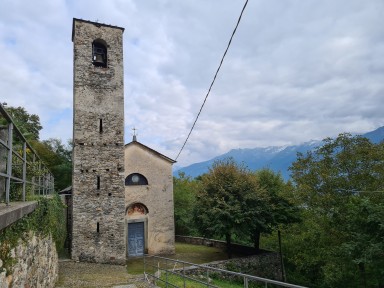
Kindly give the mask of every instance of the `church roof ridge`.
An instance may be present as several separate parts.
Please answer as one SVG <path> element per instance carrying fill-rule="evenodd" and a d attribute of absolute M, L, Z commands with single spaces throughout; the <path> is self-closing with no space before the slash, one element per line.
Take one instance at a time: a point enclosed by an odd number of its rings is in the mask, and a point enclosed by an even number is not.
<path fill-rule="evenodd" d="M 126 147 L 130 145 L 134 145 L 134 144 L 138 145 L 144 149 L 145 149 L 155 154 L 161 158 L 162 158 L 167 161 L 173 163 L 171 164 L 178 162 L 174 160 L 149 147 L 141 143 L 136 139 L 136 140 L 131 141 L 131 142 L 124 145 Z"/>

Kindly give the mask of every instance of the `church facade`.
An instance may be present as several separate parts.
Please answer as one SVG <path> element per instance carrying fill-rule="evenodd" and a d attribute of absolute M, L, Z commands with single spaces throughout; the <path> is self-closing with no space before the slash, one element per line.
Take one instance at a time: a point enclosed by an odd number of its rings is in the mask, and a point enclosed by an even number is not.
<path fill-rule="evenodd" d="M 172 165 L 174 161 L 136 141 L 124 145 L 124 109 L 123 28 L 79 19 L 73 19 L 72 39 L 74 46 L 74 87 L 73 166 L 70 215 L 72 221 L 70 237 L 72 259 L 79 261 L 124 264 L 127 257 L 148 254 L 166 254 L 174 252 L 173 192 Z"/>
<path fill-rule="evenodd" d="M 145 254 L 172 254 L 175 252 L 174 243 L 174 214 L 172 165 L 175 161 L 138 142 L 135 136 L 132 142 L 125 145 L 125 191 L 126 219 L 128 235 L 128 256 L 139 256 Z"/>

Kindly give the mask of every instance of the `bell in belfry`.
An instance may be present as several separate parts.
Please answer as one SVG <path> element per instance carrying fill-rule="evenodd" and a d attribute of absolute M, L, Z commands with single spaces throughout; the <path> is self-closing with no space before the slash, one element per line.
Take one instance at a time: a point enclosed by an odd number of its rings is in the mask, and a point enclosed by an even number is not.
<path fill-rule="evenodd" d="M 104 59 L 102 58 L 104 58 L 102 54 L 94 54 L 93 61 L 94 62 L 102 64 L 104 64 Z"/>
<path fill-rule="evenodd" d="M 94 42 L 93 45 L 93 51 L 92 62 L 95 66 L 100 67 L 107 67 L 107 61 L 106 48 L 103 44 L 96 42 Z"/>

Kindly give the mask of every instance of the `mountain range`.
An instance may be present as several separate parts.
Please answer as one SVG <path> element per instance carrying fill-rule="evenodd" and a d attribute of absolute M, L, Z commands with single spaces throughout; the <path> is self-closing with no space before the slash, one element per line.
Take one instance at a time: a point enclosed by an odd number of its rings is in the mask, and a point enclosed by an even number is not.
<path fill-rule="evenodd" d="M 216 160 L 220 160 L 231 157 L 238 163 L 243 163 L 251 170 L 256 170 L 264 168 L 268 168 L 276 172 L 280 172 L 283 178 L 287 181 L 290 177 L 288 167 L 296 160 L 298 152 L 304 153 L 317 147 L 322 145 L 322 140 L 316 140 L 292 146 L 273 146 L 262 148 L 255 148 L 233 149 L 226 153 L 218 156 L 207 161 L 196 163 L 179 169 L 174 172 L 174 176 L 178 176 L 179 172 L 183 172 L 186 176 L 196 177 L 208 172 L 208 170 Z M 384 140 L 384 126 L 372 131 L 361 135 L 367 138 L 374 143 L 378 143 Z"/>

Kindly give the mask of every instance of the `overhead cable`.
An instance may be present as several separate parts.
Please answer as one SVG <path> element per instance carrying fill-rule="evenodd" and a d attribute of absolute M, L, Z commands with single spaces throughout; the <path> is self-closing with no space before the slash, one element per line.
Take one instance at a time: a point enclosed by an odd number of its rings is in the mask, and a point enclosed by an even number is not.
<path fill-rule="evenodd" d="M 189 133 L 185 141 L 175 159 L 176 160 L 177 160 L 184 148 L 189 139 L 190 136 L 193 130 L 200 115 L 208 97 L 210 93 L 212 87 L 216 79 L 222 65 L 225 57 L 230 46 L 233 38 L 235 34 L 241 20 L 244 11 L 248 3 L 248 0 L 246 0 L 239 17 L 236 25 L 233 31 L 229 41 L 226 49 L 223 55 L 219 65 L 212 81 L 209 88 L 204 100 Z"/>

